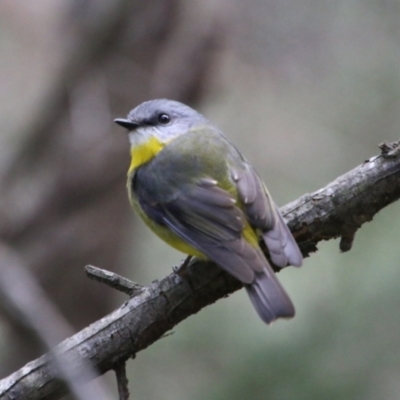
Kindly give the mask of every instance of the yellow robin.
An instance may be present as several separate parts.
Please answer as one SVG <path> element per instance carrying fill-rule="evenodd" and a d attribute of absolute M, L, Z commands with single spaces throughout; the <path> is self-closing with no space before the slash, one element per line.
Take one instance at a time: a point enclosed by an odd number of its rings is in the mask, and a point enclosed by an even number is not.
<path fill-rule="evenodd" d="M 125 119 L 116 119 L 115 122 L 128 130 L 131 147 L 131 162 L 128 173 L 128 193 L 132 206 L 154 233 L 173 247 L 189 255 L 211 260 L 243 283 L 258 314 L 267 324 L 279 318 L 289 318 L 294 316 L 295 312 L 292 302 L 278 280 L 259 246 L 260 236 L 264 240 L 274 265 L 281 268 L 291 265 L 299 267 L 302 263 L 302 255 L 294 239 L 261 179 L 250 164 L 229 140 L 205 117 L 191 108 L 179 102 L 165 99 L 146 101 L 133 109 Z"/>

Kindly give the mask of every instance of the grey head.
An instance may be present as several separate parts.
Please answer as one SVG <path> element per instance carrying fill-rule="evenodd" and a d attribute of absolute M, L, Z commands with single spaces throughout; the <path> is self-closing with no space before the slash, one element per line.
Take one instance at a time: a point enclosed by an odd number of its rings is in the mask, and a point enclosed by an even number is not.
<path fill-rule="evenodd" d="M 165 99 L 157 99 L 144 102 L 129 112 L 127 119 L 118 118 L 113 121 L 129 130 L 131 142 L 138 142 L 140 136 L 143 138 L 152 135 L 156 136 L 160 141 L 167 141 L 173 138 L 181 135 L 187 132 L 192 126 L 210 124 L 206 118 L 190 107 L 182 103 L 176 101 Z"/>

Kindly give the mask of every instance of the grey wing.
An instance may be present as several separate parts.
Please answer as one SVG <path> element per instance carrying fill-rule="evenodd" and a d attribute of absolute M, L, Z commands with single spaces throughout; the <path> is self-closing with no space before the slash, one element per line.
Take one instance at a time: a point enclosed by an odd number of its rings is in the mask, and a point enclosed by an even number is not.
<path fill-rule="evenodd" d="M 298 246 L 275 204 L 269 194 L 265 186 L 254 170 L 248 163 L 244 162 L 241 168 L 231 167 L 231 171 L 232 177 L 236 183 L 238 190 L 240 199 L 243 201 L 246 213 L 250 223 L 253 227 L 259 229 L 270 253 L 272 262 L 277 266 L 282 268 L 288 265 L 301 266 L 303 258 Z"/>
<path fill-rule="evenodd" d="M 255 248 L 246 242 L 242 236 L 246 221 L 243 213 L 236 205 L 235 199 L 227 192 L 217 186 L 215 181 L 205 179 L 200 181 L 198 185 L 191 186 L 190 191 L 182 192 L 178 197 L 171 201 L 161 205 L 163 209 L 163 223 L 170 228 L 173 232 L 199 250 L 224 269 L 245 284 L 251 284 L 255 278 L 255 272 L 262 272 L 267 262 L 260 249 Z"/>

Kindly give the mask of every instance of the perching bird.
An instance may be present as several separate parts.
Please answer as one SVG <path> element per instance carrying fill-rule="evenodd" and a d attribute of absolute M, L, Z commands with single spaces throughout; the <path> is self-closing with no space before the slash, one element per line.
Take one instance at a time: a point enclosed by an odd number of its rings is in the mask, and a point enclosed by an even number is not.
<path fill-rule="evenodd" d="M 272 262 L 280 269 L 288 265 L 301 266 L 302 255 L 295 241 L 262 181 L 247 160 L 209 120 L 191 108 L 179 102 L 165 99 L 144 102 L 131 111 L 125 119 L 115 119 L 116 123 L 128 129 L 131 146 L 131 162 L 128 174 L 128 190 L 130 202 L 135 210 L 158 236 L 174 248 L 193 256 L 211 260 L 243 283 L 258 314 L 267 324 L 279 318 L 293 317 L 295 313 L 294 307 L 289 297 L 277 279 L 269 263 L 259 247 L 259 237 L 263 239 L 268 249 Z"/>

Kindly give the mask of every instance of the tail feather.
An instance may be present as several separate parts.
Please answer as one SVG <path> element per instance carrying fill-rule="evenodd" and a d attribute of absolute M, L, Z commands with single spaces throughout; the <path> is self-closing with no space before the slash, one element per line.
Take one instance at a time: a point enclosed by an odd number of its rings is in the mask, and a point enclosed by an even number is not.
<path fill-rule="evenodd" d="M 262 272 L 258 272 L 253 283 L 245 286 L 253 305 L 260 317 L 265 323 L 269 324 L 279 318 L 290 318 L 295 316 L 295 309 L 293 304 L 289 297 L 275 276 L 275 274 L 266 269 Z"/>

